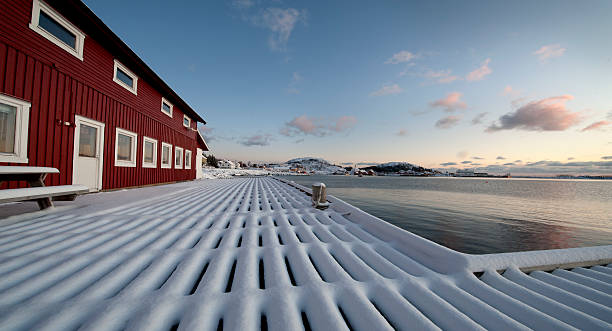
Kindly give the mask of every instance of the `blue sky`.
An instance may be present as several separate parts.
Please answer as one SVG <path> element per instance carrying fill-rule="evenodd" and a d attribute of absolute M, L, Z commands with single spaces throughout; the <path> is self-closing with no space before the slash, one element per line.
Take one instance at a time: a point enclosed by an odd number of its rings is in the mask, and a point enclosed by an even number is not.
<path fill-rule="evenodd" d="M 203 1 L 181 2 L 85 1 L 88 6 L 209 122 L 203 130 L 216 157 L 257 161 L 284 161 L 293 157 L 318 156 L 337 163 L 403 161 L 439 168 L 484 167 L 491 171 L 555 173 L 612 173 L 612 127 L 612 45 L 610 41 L 612 1 L 592 1 L 587 4 L 574 1 L 350 1 Z"/>

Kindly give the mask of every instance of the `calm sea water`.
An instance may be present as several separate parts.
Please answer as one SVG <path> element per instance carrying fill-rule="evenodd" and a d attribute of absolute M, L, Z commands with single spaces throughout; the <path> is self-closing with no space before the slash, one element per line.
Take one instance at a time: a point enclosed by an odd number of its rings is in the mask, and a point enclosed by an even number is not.
<path fill-rule="evenodd" d="M 612 181 L 504 179 L 388 177 L 317 176 L 288 176 L 295 182 L 309 187 L 314 182 L 325 182 L 329 193 L 399 227 L 461 252 L 477 254 L 591 246 L 612 244 Z"/>

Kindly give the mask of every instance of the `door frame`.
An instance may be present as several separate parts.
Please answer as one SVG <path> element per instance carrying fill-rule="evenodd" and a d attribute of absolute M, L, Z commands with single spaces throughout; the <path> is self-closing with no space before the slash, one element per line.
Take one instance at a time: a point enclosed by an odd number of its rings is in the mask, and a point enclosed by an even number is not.
<path fill-rule="evenodd" d="M 98 155 L 97 155 L 100 161 L 99 164 L 97 186 L 94 190 L 98 191 L 102 189 L 102 180 L 104 160 L 104 145 L 105 127 L 105 123 L 96 121 L 88 118 L 77 115 L 75 115 L 74 145 L 73 152 L 73 162 L 72 181 L 74 185 L 76 177 L 76 164 L 78 155 L 79 147 L 79 140 L 75 139 L 78 137 L 80 138 L 80 125 L 81 123 L 99 127 L 100 129 L 99 139 L 98 139 L 97 143 L 99 147 L 97 149 Z"/>

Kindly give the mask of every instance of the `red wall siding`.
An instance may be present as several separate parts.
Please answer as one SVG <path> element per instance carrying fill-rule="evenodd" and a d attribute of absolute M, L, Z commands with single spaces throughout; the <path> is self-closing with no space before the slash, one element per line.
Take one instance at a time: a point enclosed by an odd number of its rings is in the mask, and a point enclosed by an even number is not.
<path fill-rule="evenodd" d="M 62 125 L 57 122 L 74 122 L 75 114 L 105 123 L 103 189 L 108 189 L 190 179 L 195 178 L 196 132 L 182 126 L 183 112 L 175 105 L 172 119 L 160 111 L 162 95 L 140 77 L 138 81 L 138 95 L 134 95 L 113 81 L 113 71 L 114 57 L 91 38 L 86 37 L 84 47 L 84 61 L 79 60 L 36 33 L 28 27 L 31 17 L 31 1 L 12 1 L 0 0 L 0 92 L 31 102 L 28 147 L 29 165 L 57 167 L 60 171 L 60 175 L 49 175 L 47 185 L 72 184 L 72 161 L 74 141 L 74 127 Z M 115 131 L 117 127 L 138 133 L 137 164 L 136 168 L 116 167 L 114 163 Z M 161 142 L 166 142 L 192 151 L 192 170 L 160 169 Z M 158 140 L 158 168 L 142 168 L 142 136 L 147 136 Z M 192 123 L 192 128 L 196 128 L 197 123 Z"/>

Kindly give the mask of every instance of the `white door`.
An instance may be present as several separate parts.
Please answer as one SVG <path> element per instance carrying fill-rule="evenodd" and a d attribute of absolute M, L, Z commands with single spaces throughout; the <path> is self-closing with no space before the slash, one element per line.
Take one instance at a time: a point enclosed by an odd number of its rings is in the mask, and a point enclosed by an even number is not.
<path fill-rule="evenodd" d="M 75 131 L 73 165 L 73 184 L 81 184 L 90 188 L 90 191 L 99 191 L 102 187 L 103 152 L 104 140 L 104 123 L 98 122 L 90 119 L 75 115 L 75 122 L 76 126 Z"/>
<path fill-rule="evenodd" d="M 202 178 L 203 176 L 203 172 L 202 167 L 203 155 L 202 157 L 203 150 L 199 148 L 197 148 L 196 151 L 196 158 L 195 162 L 196 162 L 195 166 L 196 172 L 196 179 Z"/>

